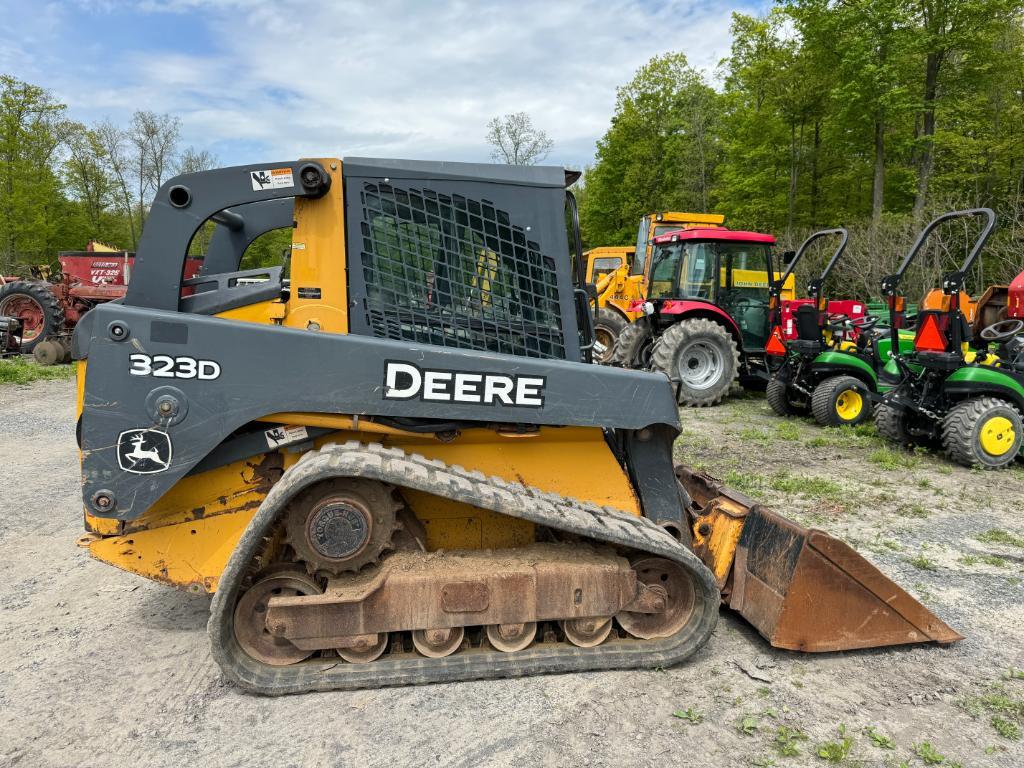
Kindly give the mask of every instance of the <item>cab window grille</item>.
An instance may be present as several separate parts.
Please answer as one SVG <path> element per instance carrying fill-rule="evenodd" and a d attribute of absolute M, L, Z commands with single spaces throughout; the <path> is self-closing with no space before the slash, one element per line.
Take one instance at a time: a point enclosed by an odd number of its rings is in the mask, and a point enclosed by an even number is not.
<path fill-rule="evenodd" d="M 365 182 L 360 199 L 363 207 L 361 260 L 366 289 L 364 308 L 368 325 L 376 337 L 539 358 L 565 358 L 554 259 L 541 253 L 537 242 L 528 239 L 525 227 L 512 222 L 508 213 L 483 200 L 438 193 L 429 189 L 401 189 L 388 184 Z"/>

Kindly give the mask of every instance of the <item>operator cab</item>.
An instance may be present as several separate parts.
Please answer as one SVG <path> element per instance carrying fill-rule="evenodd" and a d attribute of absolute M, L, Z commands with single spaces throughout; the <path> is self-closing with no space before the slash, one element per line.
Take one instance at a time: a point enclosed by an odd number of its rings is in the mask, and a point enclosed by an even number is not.
<path fill-rule="evenodd" d="M 651 276 L 648 297 L 651 302 L 679 300 L 707 302 L 722 309 L 734 319 L 740 330 L 744 350 L 763 350 L 769 333 L 769 276 L 771 272 L 771 252 L 776 240 L 771 235 L 716 227 L 672 231 L 654 238 L 655 251 L 652 257 Z"/>

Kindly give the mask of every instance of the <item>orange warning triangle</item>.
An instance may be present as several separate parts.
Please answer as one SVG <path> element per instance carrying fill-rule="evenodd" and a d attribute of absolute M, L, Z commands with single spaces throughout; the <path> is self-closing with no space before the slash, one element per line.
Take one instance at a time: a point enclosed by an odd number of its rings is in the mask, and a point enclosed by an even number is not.
<path fill-rule="evenodd" d="M 766 353 L 771 355 L 782 356 L 786 355 L 786 347 L 783 338 L 781 327 L 775 326 L 772 331 L 765 349 Z"/>
<path fill-rule="evenodd" d="M 917 334 L 914 344 L 916 350 L 920 351 L 945 352 L 947 344 L 946 340 L 939 326 L 937 316 L 929 314 L 925 316 L 924 321 Z"/>

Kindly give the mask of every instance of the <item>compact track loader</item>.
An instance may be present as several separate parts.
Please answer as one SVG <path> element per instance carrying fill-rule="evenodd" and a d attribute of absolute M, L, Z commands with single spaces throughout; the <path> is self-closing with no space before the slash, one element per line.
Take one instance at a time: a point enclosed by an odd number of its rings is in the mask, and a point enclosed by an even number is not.
<path fill-rule="evenodd" d="M 739 494 L 670 462 L 679 424 L 671 386 L 663 376 L 587 364 L 594 337 L 574 203 L 562 169 L 348 158 L 299 161 L 207 171 L 173 178 L 156 195 L 125 298 L 90 311 L 76 329 L 72 351 L 79 364 L 79 433 L 86 534 L 80 542 L 102 561 L 194 593 L 213 593 L 209 630 L 214 656 L 228 678 L 248 689 L 269 694 L 676 664 L 707 642 L 724 599 L 779 648 L 824 651 L 926 641 L 951 642 L 961 637 L 845 545 L 818 531 L 803 529 Z M 242 253 L 255 236 L 282 225 L 294 227 L 287 277 L 281 267 L 239 271 Z M 182 279 L 190 239 L 209 220 L 217 223 L 201 276 Z"/>

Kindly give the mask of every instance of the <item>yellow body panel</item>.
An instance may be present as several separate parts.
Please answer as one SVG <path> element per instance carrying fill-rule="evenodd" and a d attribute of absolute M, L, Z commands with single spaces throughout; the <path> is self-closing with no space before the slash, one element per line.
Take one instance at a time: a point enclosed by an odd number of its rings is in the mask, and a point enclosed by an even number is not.
<path fill-rule="evenodd" d="M 284 324 L 291 327 L 306 328 L 315 323 L 323 332 L 344 333 L 348 332 L 348 300 L 344 230 L 345 224 L 341 162 L 336 159 L 323 159 L 319 161 L 331 177 L 331 187 L 323 197 L 315 200 L 296 198 L 295 202 L 291 268 L 291 289 Z"/>
<path fill-rule="evenodd" d="M 91 555 L 120 568 L 185 589 L 213 592 L 235 544 L 279 473 L 299 461 L 301 452 L 275 451 L 182 479 L 144 515 L 127 523 L 86 516 L 87 530 L 105 536 L 89 543 Z M 640 506 L 627 475 L 609 450 L 600 428 L 542 428 L 525 440 L 487 430 L 472 430 L 444 443 L 432 436 L 409 433 L 369 422 L 348 417 L 325 414 L 279 414 L 278 423 L 341 427 L 338 431 L 314 440 L 315 447 L 352 440 L 381 443 L 502 478 L 640 515 Z M 403 499 L 426 528 L 428 549 L 513 547 L 533 540 L 533 524 L 414 491 L 402 491 Z M 566 471 L 566 457 L 573 457 L 572 471 Z"/>
<path fill-rule="evenodd" d="M 254 512 L 244 511 L 136 532 L 119 536 L 97 539 L 89 545 L 90 552 L 94 557 L 122 569 L 193 592 L 215 592 L 221 574 Z"/>
<path fill-rule="evenodd" d="M 693 526 L 693 549 L 713 572 L 720 589 L 725 586 L 731 570 L 738 542 L 745 522 L 746 508 L 726 497 L 721 497 Z"/>

